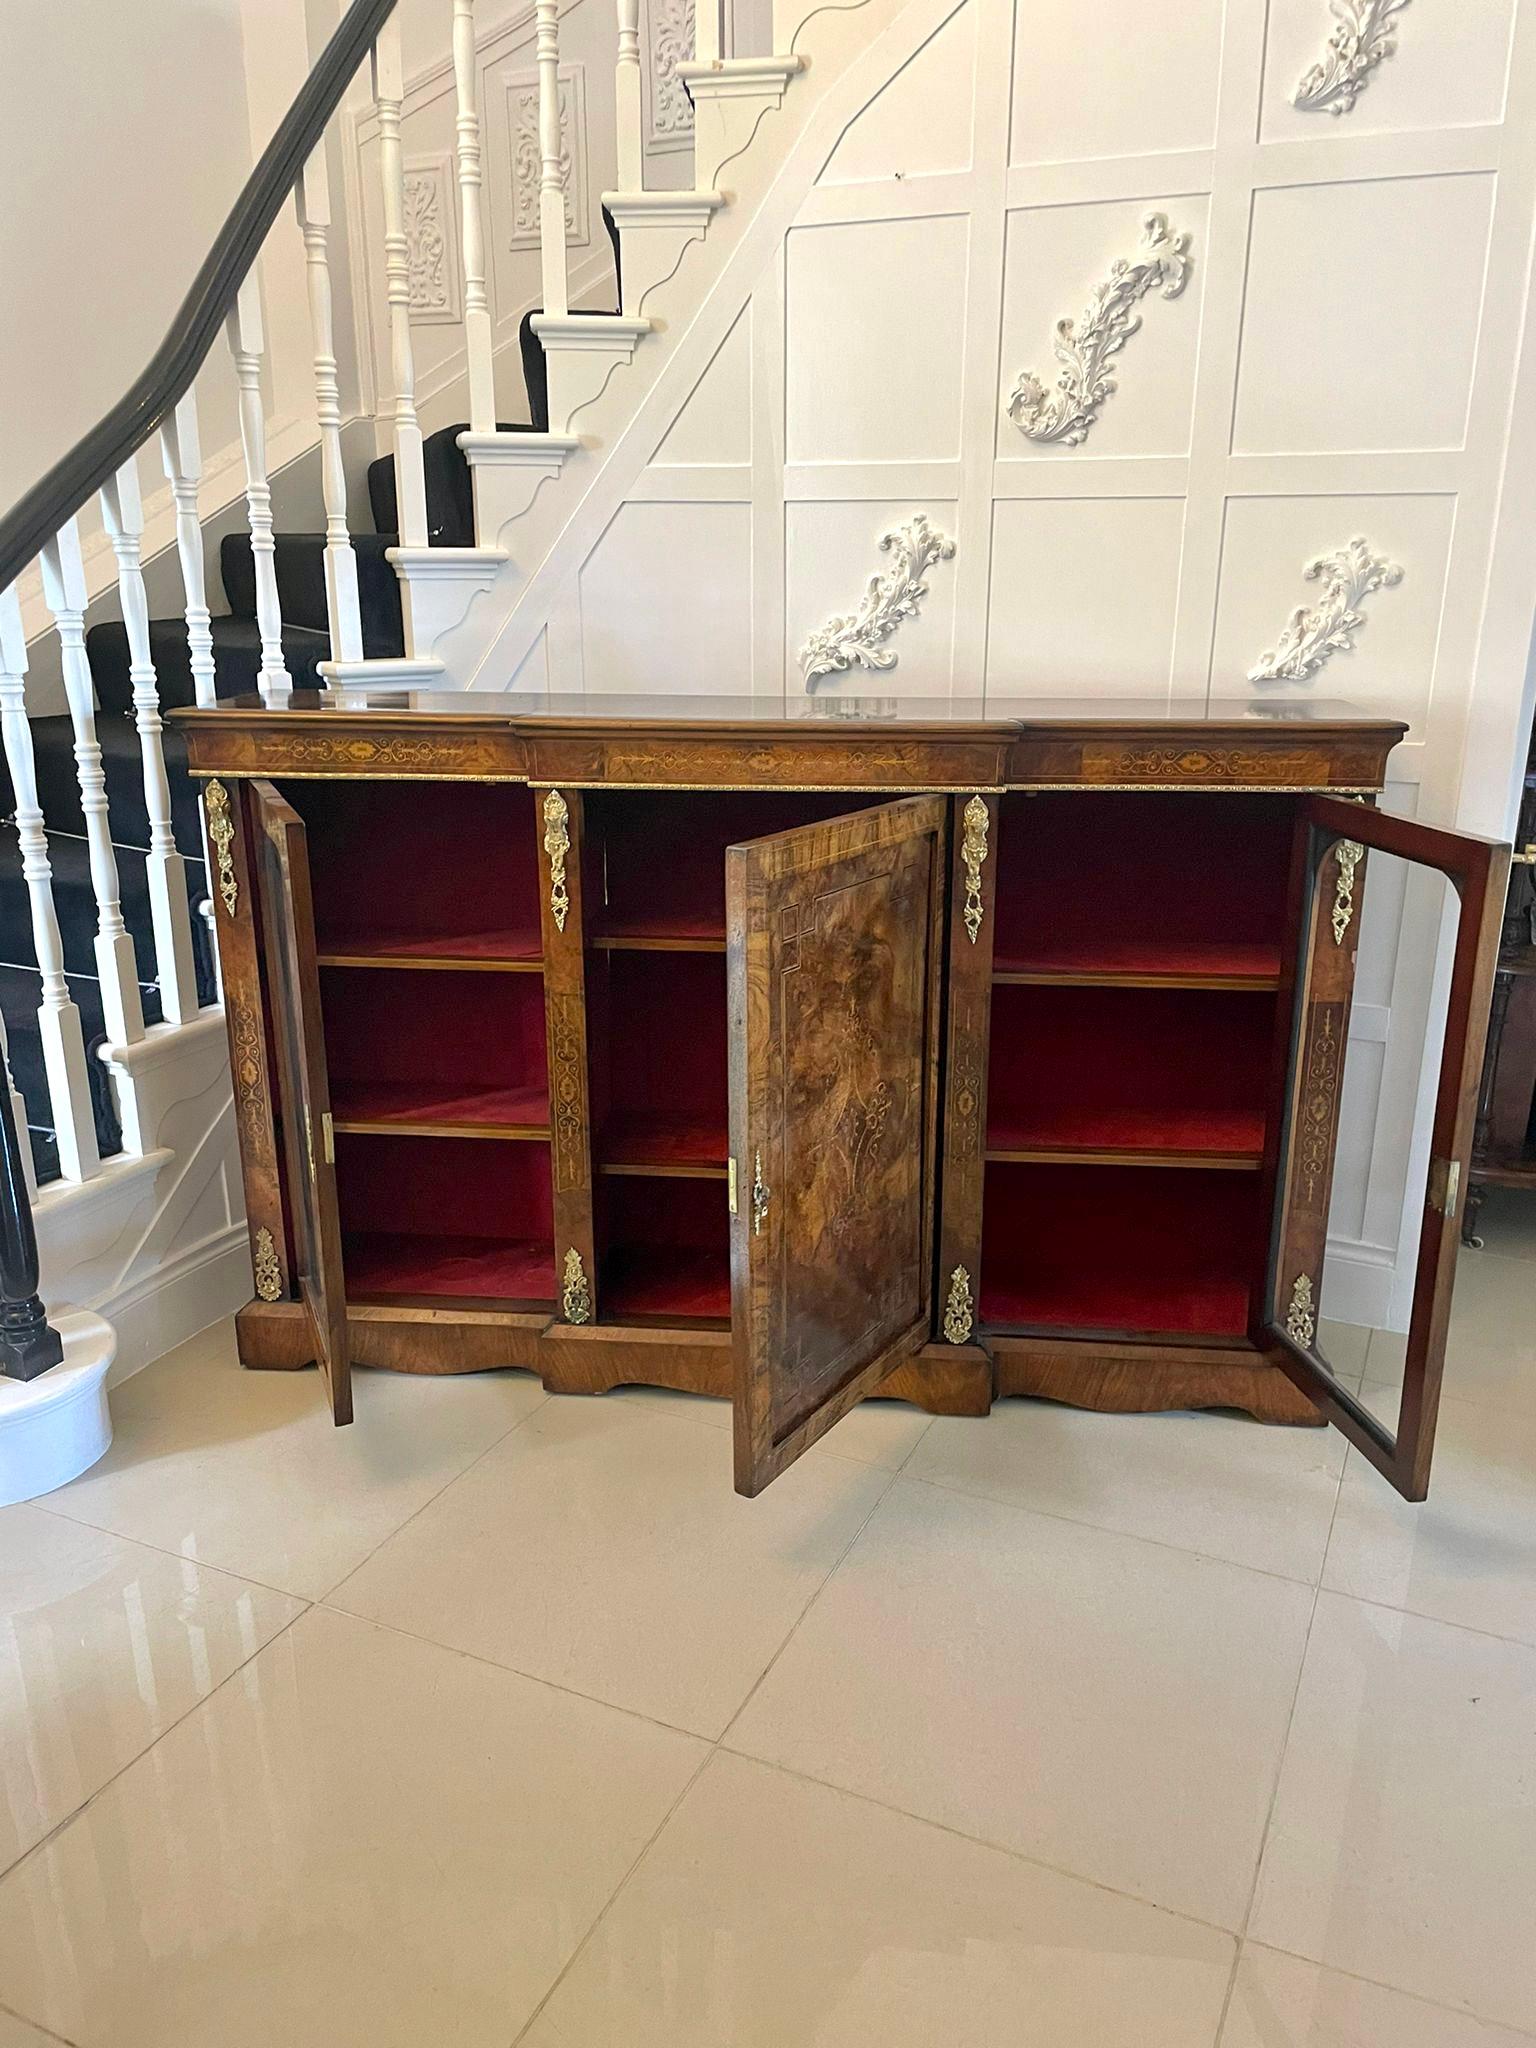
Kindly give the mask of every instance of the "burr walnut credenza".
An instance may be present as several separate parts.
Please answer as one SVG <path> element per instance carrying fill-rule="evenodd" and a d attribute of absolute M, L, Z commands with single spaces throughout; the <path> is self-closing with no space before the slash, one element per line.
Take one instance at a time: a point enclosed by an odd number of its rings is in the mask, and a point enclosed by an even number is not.
<path fill-rule="evenodd" d="M 1427 1488 L 1465 1159 L 1508 864 L 1505 849 L 1380 813 L 1372 801 L 1402 727 L 1336 707 L 996 705 L 848 699 L 761 711 L 750 703 L 475 695 L 356 702 L 314 691 L 275 707 L 247 698 L 177 715 L 204 793 L 256 1295 L 237 1320 L 247 1366 L 322 1369 L 337 1422 L 352 1416 L 352 1364 L 431 1374 L 518 1366 L 573 1394 L 639 1381 L 733 1398 L 737 1488 L 755 1494 L 862 1398 L 896 1395 L 937 1413 L 984 1416 L 997 1397 L 1029 1393 L 1109 1411 L 1223 1405 L 1275 1422 L 1332 1421 L 1411 1499 Z M 1370 850 L 1439 871 L 1460 899 L 1401 1417 L 1388 1431 L 1334 1375 L 1320 1349 L 1319 1294 L 1357 940 Z"/>

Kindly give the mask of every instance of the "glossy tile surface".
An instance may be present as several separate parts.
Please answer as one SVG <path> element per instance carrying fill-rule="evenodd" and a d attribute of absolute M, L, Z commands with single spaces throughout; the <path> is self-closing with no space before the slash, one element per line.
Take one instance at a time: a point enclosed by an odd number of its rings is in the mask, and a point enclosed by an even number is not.
<path fill-rule="evenodd" d="M 36 1506 L 0 1508 L 0 1870 L 6 1869 L 304 1610 L 301 1601 L 66 1520 Z"/>
<path fill-rule="evenodd" d="M 1219 2048 L 1524 2048 L 1530 2037 L 1251 1944 L 1244 1948 Z"/>
<path fill-rule="evenodd" d="M 985 1419 L 937 1418 L 904 1469 L 912 1477 L 1311 1582 L 1321 1566 L 1347 1448 L 1336 1431 L 1314 1428 L 1257 1428 L 1249 1419 L 1214 1413 L 1116 1416 L 1108 1433 L 1101 1415 L 1054 1404 L 1007 1399 Z"/>
<path fill-rule="evenodd" d="M 726 1737 L 727 1746 L 851 1789 L 1221 1927 L 1242 1924 L 1313 1603 L 1311 1588 L 1185 1553 L 898 1478 L 865 1532 Z"/>
<path fill-rule="evenodd" d="M 930 1426 L 931 1419 L 925 1412 L 899 1401 L 873 1400 L 861 1404 L 842 1417 L 813 1450 L 894 1471 L 903 1464 Z M 730 1401 L 664 1389 L 627 1387 L 608 1398 L 621 1403 L 656 1407 L 729 1433 L 734 1423 Z"/>
<path fill-rule="evenodd" d="M 525 2038 L 523 2048 L 727 2048 L 1001 2048 L 1014 2042 L 1064 2048 L 1210 2048 L 1228 1984 L 1233 1944 L 1228 1937 L 817 1784 L 718 1754 L 670 1819 Z"/>
<path fill-rule="evenodd" d="M 1446 1396 L 1536 1414 L 1536 1271 L 1531 1260 L 1465 1250 L 1459 1260 L 1446 1351 L 1443 1390 Z M 1392 1332 L 1373 1331 L 1364 1370 L 1367 1381 L 1401 1385 L 1405 1339 Z"/>
<path fill-rule="evenodd" d="M 101 1464 L 48 1499 L 50 1509 L 312 1599 L 327 1592 L 449 1482 L 546 1399 L 538 1379 L 522 1373 L 436 1378 L 377 1372 L 355 1374 L 355 1422 L 339 1430 L 329 1423 L 317 1372 L 248 1372 L 235 1357 L 232 1325 L 223 1325 L 130 1379 L 113 1393 L 114 1445 Z"/>
<path fill-rule="evenodd" d="M 1258 1941 L 1530 2032 L 1536 2025 L 1536 1649 L 1327 1593 L 1318 1602 L 1249 1932 Z"/>
<path fill-rule="evenodd" d="M 0 2048 L 60 2048 L 64 2038 L 43 2030 L 0 2010 Z"/>
<path fill-rule="evenodd" d="M 390 1542 L 332 1596 L 338 1606 L 713 1738 L 722 1731 L 863 1523 L 889 1479 L 886 1473 L 839 1458 L 806 1458 L 754 1502 L 733 1494 L 729 1440 L 720 1431 L 649 1409 L 598 1400 L 551 1402 Z"/>
<path fill-rule="evenodd" d="M 0 1882 L 0 2000 L 90 2048 L 425 2048 L 507 2048 L 706 1755 L 692 1739 L 345 1616 L 313 1610 L 123 1775 L 73 1823 Z"/>

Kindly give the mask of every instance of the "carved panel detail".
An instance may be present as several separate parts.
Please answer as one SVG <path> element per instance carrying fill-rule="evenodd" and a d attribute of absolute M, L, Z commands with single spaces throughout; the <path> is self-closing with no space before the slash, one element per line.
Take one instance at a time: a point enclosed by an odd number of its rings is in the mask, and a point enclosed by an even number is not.
<path fill-rule="evenodd" d="M 1335 653 L 1352 651 L 1355 635 L 1366 623 L 1360 607 L 1365 598 L 1381 588 L 1395 586 L 1404 577 L 1402 567 L 1372 552 L 1364 538 L 1356 536 L 1342 548 L 1311 560 L 1303 572 L 1308 581 L 1323 581 L 1323 593 L 1315 607 L 1297 606 L 1276 646 L 1264 654 L 1248 674 L 1250 682 L 1304 680 L 1321 668 Z"/>
<path fill-rule="evenodd" d="M 694 129 L 693 104 L 682 81 L 677 75 L 677 66 L 692 59 L 695 43 L 695 0 L 648 0 L 647 19 L 649 106 L 649 142 L 652 149 L 670 150 L 690 145 Z"/>
<path fill-rule="evenodd" d="M 508 134 L 510 151 L 509 179 L 512 203 L 512 231 L 508 239 L 509 248 L 537 248 L 540 240 L 541 156 L 539 134 L 539 86 L 536 72 L 519 72 L 506 80 Z M 586 176 L 587 154 L 584 66 L 563 64 L 558 68 L 561 142 L 560 173 L 565 202 L 566 239 L 570 245 L 583 246 L 590 241 Z"/>
<path fill-rule="evenodd" d="M 954 557 L 956 542 L 930 528 L 925 514 L 917 513 L 904 526 L 890 530 L 880 538 L 880 549 L 893 555 L 892 566 L 870 578 L 862 603 L 854 614 L 836 615 L 810 636 L 799 655 L 808 691 L 813 691 L 818 678 L 855 667 L 886 672 L 897 665 L 897 652 L 883 645 L 905 620 L 916 617 L 928 587 L 923 578 L 932 563 Z"/>
<path fill-rule="evenodd" d="M 1328 38 L 1321 58 L 1302 75 L 1292 94 L 1292 105 L 1304 111 L 1326 111 L 1336 116 L 1349 112 L 1374 69 L 1396 50 L 1396 19 L 1410 0 L 1328 0 L 1336 24 Z"/>
<path fill-rule="evenodd" d="M 456 324 L 461 318 L 460 275 L 455 238 L 455 175 L 451 159 L 443 154 L 409 158 L 404 165 L 404 203 L 410 318 L 416 324 Z"/>

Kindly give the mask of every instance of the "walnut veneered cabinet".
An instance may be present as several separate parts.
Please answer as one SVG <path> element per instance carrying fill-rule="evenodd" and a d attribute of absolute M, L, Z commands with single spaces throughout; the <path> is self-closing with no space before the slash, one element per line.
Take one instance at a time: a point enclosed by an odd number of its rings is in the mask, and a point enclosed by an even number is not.
<path fill-rule="evenodd" d="M 304 692 L 279 709 L 248 699 L 181 715 L 193 771 L 205 777 L 218 929 L 257 1294 L 238 1319 L 241 1355 L 251 1367 L 321 1366 L 337 1422 L 352 1415 L 352 1363 L 425 1373 L 522 1366 L 573 1394 L 639 1381 L 733 1398 L 737 1488 L 755 1494 L 863 1397 L 891 1394 L 946 1414 L 985 1415 L 996 1397 L 1029 1392 L 1106 1410 L 1230 1405 L 1272 1422 L 1332 1421 L 1410 1499 L 1427 1488 L 1466 1150 L 1506 872 L 1506 850 L 1379 813 L 1372 801 L 1402 727 L 1322 706 L 1177 712 L 841 702 L 766 716 L 748 705 L 472 696 L 358 707 Z M 1319 1347 L 1320 1287 L 1361 912 L 1371 851 L 1443 876 L 1459 900 L 1402 1410 L 1390 1432 L 1336 1379 Z"/>

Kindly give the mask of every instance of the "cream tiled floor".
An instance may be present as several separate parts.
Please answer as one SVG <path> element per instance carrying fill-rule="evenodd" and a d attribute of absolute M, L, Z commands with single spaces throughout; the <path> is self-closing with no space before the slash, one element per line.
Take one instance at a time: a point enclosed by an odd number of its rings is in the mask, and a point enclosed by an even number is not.
<path fill-rule="evenodd" d="M 724 1408 L 651 1392 L 553 1402 L 525 1375 L 442 1381 L 361 1374 L 355 1427 L 326 1427 L 314 1376 L 243 1374 L 223 1329 L 151 1367 L 113 1397 L 118 1441 L 101 1467 L 40 1504 L 0 1512 L 0 2048 L 824 2048 L 1509 2048 L 1536 2041 L 1536 1226 L 1490 1203 L 1487 1250 L 1462 1262 L 1433 1501 L 1410 1509 L 1334 1437 L 1214 1416 L 1113 1418 L 1012 1401 L 985 1422 L 937 1421 L 882 1403 L 857 1412 L 756 1503 L 732 1494 Z M 1390 1403 L 1401 1360 L 1392 1340 L 1334 1329 L 1333 1355 L 1373 1403 Z"/>

